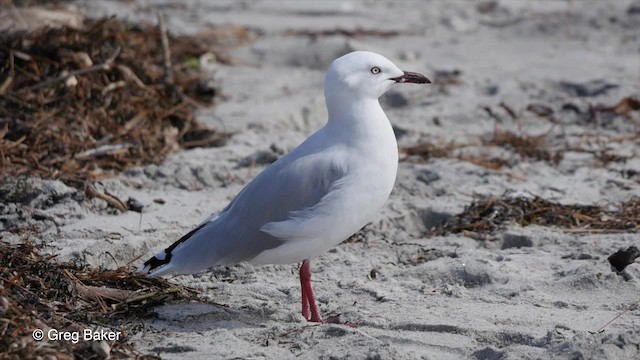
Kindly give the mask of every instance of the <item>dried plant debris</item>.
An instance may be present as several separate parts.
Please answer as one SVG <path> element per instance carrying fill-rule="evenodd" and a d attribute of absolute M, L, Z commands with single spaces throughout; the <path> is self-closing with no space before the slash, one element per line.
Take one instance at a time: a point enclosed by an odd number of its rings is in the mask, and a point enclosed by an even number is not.
<path fill-rule="evenodd" d="M 494 170 L 499 170 L 505 166 L 511 166 L 515 162 L 507 159 L 493 156 L 475 156 L 463 154 L 456 154 L 454 150 L 466 148 L 473 145 L 467 144 L 440 143 L 436 144 L 429 141 L 425 141 L 416 145 L 399 148 L 399 152 L 411 156 L 417 156 L 423 160 L 428 160 L 434 158 L 445 158 L 456 159 L 472 163 L 479 166 Z M 405 161 L 409 158 L 401 158 L 401 161 Z"/>
<path fill-rule="evenodd" d="M 425 160 L 433 158 L 449 158 L 454 157 L 451 152 L 457 147 L 452 144 L 436 144 L 426 141 L 419 144 L 413 146 L 405 147 L 400 147 L 399 151 L 410 156 L 418 156 Z"/>
<path fill-rule="evenodd" d="M 414 252 L 405 252 L 398 254 L 398 263 L 405 265 L 409 265 L 414 266 L 427 262 L 435 260 L 439 258 L 445 257 L 456 258 L 458 257 L 457 253 L 453 252 L 447 252 L 437 249 L 432 248 L 432 249 L 419 248 Z"/>
<path fill-rule="evenodd" d="M 18 246 L 0 242 L 0 274 L 2 282 L 0 289 L 0 310 L 3 320 L 0 324 L 0 358 L 30 359 L 51 356 L 61 359 L 68 358 L 105 358 L 107 354 L 113 358 L 146 358 L 128 343 L 127 335 L 139 325 L 138 319 L 153 315 L 152 307 L 172 299 L 189 300 L 196 298 L 196 291 L 175 286 L 162 279 L 150 278 L 122 269 L 111 271 L 96 270 L 76 263 L 58 263 L 53 255 L 42 255 L 43 248 L 26 241 Z M 79 341 L 62 341 L 34 340 L 33 333 L 37 329 L 42 329 L 47 333 L 49 329 L 81 333 Z M 118 339 L 107 342 L 84 340 L 83 334 L 86 329 L 115 333 L 120 332 Z"/>
<path fill-rule="evenodd" d="M 534 136 L 524 135 L 519 135 L 512 132 L 500 130 L 496 129 L 491 137 L 484 140 L 484 144 L 503 147 L 507 148 L 518 154 L 523 158 L 549 162 L 557 165 L 563 159 L 563 154 L 561 151 L 551 152 L 546 149 L 545 135 Z"/>
<path fill-rule="evenodd" d="M 496 157 L 485 157 L 463 156 L 459 156 L 458 159 L 489 169 L 494 170 L 499 170 L 506 166 L 512 166 L 514 162 L 504 158 Z"/>
<path fill-rule="evenodd" d="M 636 259 L 640 257 L 640 251 L 636 246 L 632 246 L 625 250 L 619 250 L 615 253 L 608 257 L 608 259 L 611 265 L 612 269 L 618 273 L 620 273 L 629 265 L 635 262 Z"/>
<path fill-rule="evenodd" d="M 516 154 L 523 160 L 544 161 L 552 165 L 558 165 L 564 158 L 566 151 L 591 153 L 601 166 L 614 162 L 625 162 L 633 156 L 614 153 L 614 149 L 601 147 L 595 150 L 580 146 L 565 144 L 550 144 L 548 137 L 552 130 L 561 123 L 556 116 L 554 109 L 547 105 L 540 103 L 531 103 L 523 110 L 553 123 L 547 132 L 539 135 L 531 135 L 521 130 L 517 132 L 499 129 L 499 125 L 509 120 L 514 121 L 521 127 L 523 112 L 515 110 L 505 103 L 500 103 L 497 110 L 488 106 L 481 107 L 495 122 L 494 132 L 480 137 L 480 144 L 485 147 L 497 147 L 506 149 Z M 518 163 L 517 158 L 507 158 L 488 155 L 474 155 L 462 154 L 455 150 L 473 147 L 478 147 L 478 143 L 438 144 L 427 141 L 419 144 L 400 148 L 401 152 L 411 156 L 418 156 L 423 159 L 438 158 L 446 158 L 463 160 L 493 170 L 499 170 L 505 167 L 511 167 Z M 611 118 L 618 116 L 626 118 L 633 124 L 640 125 L 637 119 L 640 114 L 640 100 L 632 97 L 625 97 L 613 105 L 609 106 L 599 105 L 600 106 L 589 105 L 588 113 L 591 118 L 595 118 L 597 113 L 606 114 Z M 618 143 L 624 141 L 638 141 L 640 134 L 636 131 L 626 135 L 603 137 L 598 139 L 600 144 L 611 143 Z M 565 104 L 561 109 L 583 113 L 581 109 L 572 104 Z"/>
<path fill-rule="evenodd" d="M 640 228 L 640 198 L 633 198 L 623 203 L 611 205 L 565 205 L 546 200 L 529 194 L 508 192 L 499 197 L 491 196 L 479 196 L 461 213 L 454 216 L 442 225 L 431 230 L 429 235 L 436 236 L 451 233 L 463 233 L 474 238 L 483 238 L 513 222 L 523 226 L 527 226 L 533 224 L 545 226 L 556 226 L 567 232 L 578 233 L 595 233 L 638 232 Z"/>
<path fill-rule="evenodd" d="M 387 38 L 402 35 L 411 35 L 411 33 L 394 30 L 365 29 L 361 28 L 351 29 L 337 28 L 336 29 L 326 30 L 296 30 L 286 31 L 283 35 L 292 36 L 306 36 L 315 39 L 315 38 L 333 36 L 342 36 L 354 38 L 365 37 L 376 37 Z"/>
<path fill-rule="evenodd" d="M 11 4 L 12 3 L 17 7 L 28 7 L 38 5 L 49 5 L 53 4 L 55 5 L 66 2 L 69 2 L 69 0 L 11 0 Z"/>
<path fill-rule="evenodd" d="M 544 135 L 537 136 L 519 135 L 506 131 L 496 130 L 492 135 L 482 140 L 483 146 L 495 146 L 509 149 L 523 158 L 538 161 L 545 161 L 553 164 L 557 164 L 563 159 L 563 152 L 559 150 L 554 152 L 547 150 L 547 148 Z M 457 159 L 465 161 L 494 170 L 498 170 L 506 166 L 511 166 L 519 162 L 507 158 L 492 156 L 474 156 L 463 154 L 456 154 L 456 149 L 461 149 L 472 146 L 472 144 L 437 144 L 426 141 L 413 146 L 399 148 L 400 152 L 412 156 L 418 156 L 425 160 L 433 158 L 446 158 Z"/>
<path fill-rule="evenodd" d="M 610 113 L 621 115 L 631 119 L 631 112 L 635 111 L 640 112 L 640 100 L 636 98 L 630 97 L 625 97 L 613 106 L 599 106 L 594 109 L 599 112 Z"/>
<path fill-rule="evenodd" d="M 65 27 L 38 31 L 0 34 L 0 165 L 3 174 L 14 176 L 24 174 L 57 179 L 67 182 L 81 182 L 102 177 L 104 171 L 116 171 L 148 163 L 158 163 L 170 152 L 180 148 L 223 145 L 230 134 L 205 127 L 195 120 L 194 111 L 199 104 L 211 103 L 217 91 L 205 82 L 198 67 L 200 59 L 207 56 L 222 62 L 223 56 L 214 54 L 215 43 L 227 41 L 213 35 L 198 37 L 169 37 L 155 26 L 130 24 L 114 18 L 86 21 L 81 29 Z M 221 32 L 238 37 L 237 41 L 248 41 L 247 34 L 240 31 Z M 162 45 L 164 36 L 169 40 Z"/>
<path fill-rule="evenodd" d="M 554 112 L 554 110 L 550 107 L 544 104 L 534 103 L 527 105 L 526 110 L 537 115 L 537 116 L 545 118 L 549 118 L 553 116 Z"/>
<path fill-rule="evenodd" d="M 570 96 L 575 97 L 594 97 L 606 94 L 609 90 L 614 89 L 620 86 L 616 84 L 612 84 L 608 83 L 603 80 L 597 79 L 599 80 L 595 80 L 583 83 L 579 83 L 564 81 L 559 82 L 558 85 L 559 89 L 565 92 Z"/>

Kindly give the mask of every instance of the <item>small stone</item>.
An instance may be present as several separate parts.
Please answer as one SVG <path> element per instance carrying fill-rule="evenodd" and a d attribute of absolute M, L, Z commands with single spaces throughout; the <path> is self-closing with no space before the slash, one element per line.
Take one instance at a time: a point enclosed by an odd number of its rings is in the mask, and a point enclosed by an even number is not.
<path fill-rule="evenodd" d="M 486 86 L 485 86 L 480 89 L 482 93 L 489 96 L 493 96 L 499 93 L 499 87 L 496 85 L 488 85 Z"/>
<path fill-rule="evenodd" d="M 559 84 L 560 89 L 566 93 L 572 96 L 583 97 L 593 97 L 606 94 L 611 89 L 620 87 L 618 86 L 620 85 L 607 83 L 601 80 L 597 80 L 584 83 L 578 83 L 562 81 Z"/>
<path fill-rule="evenodd" d="M 439 174 L 434 171 L 427 169 L 423 169 L 418 172 L 417 179 L 418 180 L 426 184 L 429 184 L 438 180 L 441 178 Z"/>
<path fill-rule="evenodd" d="M 622 272 L 625 268 L 636 260 L 640 255 L 640 251 L 636 246 L 632 246 L 625 250 L 619 250 L 615 253 L 608 257 L 608 261 L 610 262 L 612 269 L 618 273 Z"/>
<path fill-rule="evenodd" d="M 547 117 L 552 116 L 554 112 L 553 109 L 546 105 L 542 104 L 535 104 L 535 103 L 527 106 L 527 110 L 539 116 L 543 117 Z"/>
<path fill-rule="evenodd" d="M 126 204 L 128 209 L 128 210 L 136 212 L 141 213 L 144 207 L 144 205 L 136 199 L 129 197 Z"/>
<path fill-rule="evenodd" d="M 108 359 L 110 356 L 111 347 L 110 346 L 105 340 L 100 340 L 102 341 L 97 341 L 92 343 L 92 348 L 98 356 L 102 359 Z"/>
<path fill-rule="evenodd" d="M 533 242 L 530 237 L 516 234 L 512 234 L 506 233 L 503 238 L 503 243 L 501 249 L 517 248 L 526 247 L 533 247 Z"/>

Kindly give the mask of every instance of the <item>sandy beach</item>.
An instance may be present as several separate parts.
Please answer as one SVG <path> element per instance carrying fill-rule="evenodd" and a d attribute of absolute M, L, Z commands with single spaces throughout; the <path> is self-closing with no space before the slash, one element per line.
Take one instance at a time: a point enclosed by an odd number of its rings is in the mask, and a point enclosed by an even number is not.
<path fill-rule="evenodd" d="M 595 205 L 619 212 L 620 205 L 640 196 L 640 110 L 621 111 L 619 105 L 625 98 L 638 99 L 640 92 L 640 1 L 325 1 L 77 1 L 73 4 L 88 17 L 116 16 L 135 22 L 155 22 L 156 11 L 163 11 L 169 32 L 183 36 L 230 23 L 244 27 L 253 34 L 252 41 L 227 50 L 233 66 L 212 62 L 204 68 L 219 93 L 212 106 L 198 110 L 198 121 L 234 134 L 224 146 L 178 151 L 159 164 L 130 169 L 95 185 L 123 199 L 134 198 L 145 206 L 143 213 L 114 211 L 100 198 L 76 202 L 71 195 L 41 210 L 59 224 L 31 237 L 46 242 L 61 260 L 77 259 L 97 267 L 140 266 L 140 262 L 174 242 L 208 216 L 221 210 L 254 176 L 322 126 L 328 118 L 321 86 L 327 67 L 336 58 L 355 49 L 381 53 L 403 69 L 423 73 L 434 82 L 427 86 L 397 86 L 379 100 L 394 128 L 401 152 L 397 181 L 389 199 L 374 221 L 353 237 L 312 262 L 314 288 L 321 313 L 359 326 L 307 323 L 301 315 L 298 265 L 240 265 L 214 268 L 211 272 L 171 277 L 170 282 L 200 289 L 202 301 L 168 303 L 157 308 L 157 318 L 142 320 L 138 332 L 126 334 L 138 350 L 167 359 L 640 359 L 640 263 L 632 263 L 618 275 L 606 259 L 617 251 L 640 245 L 639 222 L 625 230 L 610 231 L 581 227 L 579 217 L 572 226 L 511 221 L 491 230 L 435 231 L 481 197 L 539 199 L 566 206 Z M 496 140 L 499 134 L 534 140 L 528 151 Z M 77 191 L 59 181 L 47 181 L 58 195 Z M 3 239 L 16 241 L 15 235 L 3 234 Z"/>

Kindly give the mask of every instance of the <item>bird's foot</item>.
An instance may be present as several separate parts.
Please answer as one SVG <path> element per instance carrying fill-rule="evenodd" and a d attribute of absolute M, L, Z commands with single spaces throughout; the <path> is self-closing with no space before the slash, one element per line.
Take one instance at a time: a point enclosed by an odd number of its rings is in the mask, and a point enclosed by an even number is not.
<path fill-rule="evenodd" d="M 356 328 L 359 326 L 355 323 L 349 322 L 343 322 L 340 318 L 341 314 L 337 314 L 337 315 L 330 316 L 325 319 L 320 318 L 319 316 L 314 318 L 313 316 L 309 317 L 305 317 L 307 321 L 312 322 L 319 324 L 338 324 L 347 326 L 352 328 Z"/>

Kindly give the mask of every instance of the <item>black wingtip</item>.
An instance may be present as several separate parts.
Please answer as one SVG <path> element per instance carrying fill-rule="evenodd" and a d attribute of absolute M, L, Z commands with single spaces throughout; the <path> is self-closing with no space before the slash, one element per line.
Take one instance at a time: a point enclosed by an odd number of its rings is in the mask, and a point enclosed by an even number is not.
<path fill-rule="evenodd" d="M 170 259 L 170 254 L 168 254 L 168 258 L 166 258 L 163 260 L 158 259 L 156 256 L 154 256 L 148 260 L 143 264 L 143 268 L 148 268 L 145 272 L 149 275 L 154 269 L 158 268 L 158 267 L 168 263 Z"/>
<path fill-rule="evenodd" d="M 143 264 L 143 268 L 146 269 L 145 273 L 150 274 L 154 270 L 159 267 L 170 263 L 172 256 L 172 251 L 180 244 L 186 241 L 194 235 L 198 231 L 204 227 L 208 223 L 204 223 L 189 232 L 164 250 L 165 255 L 164 259 L 160 259 L 156 256 L 152 257 Z"/>

